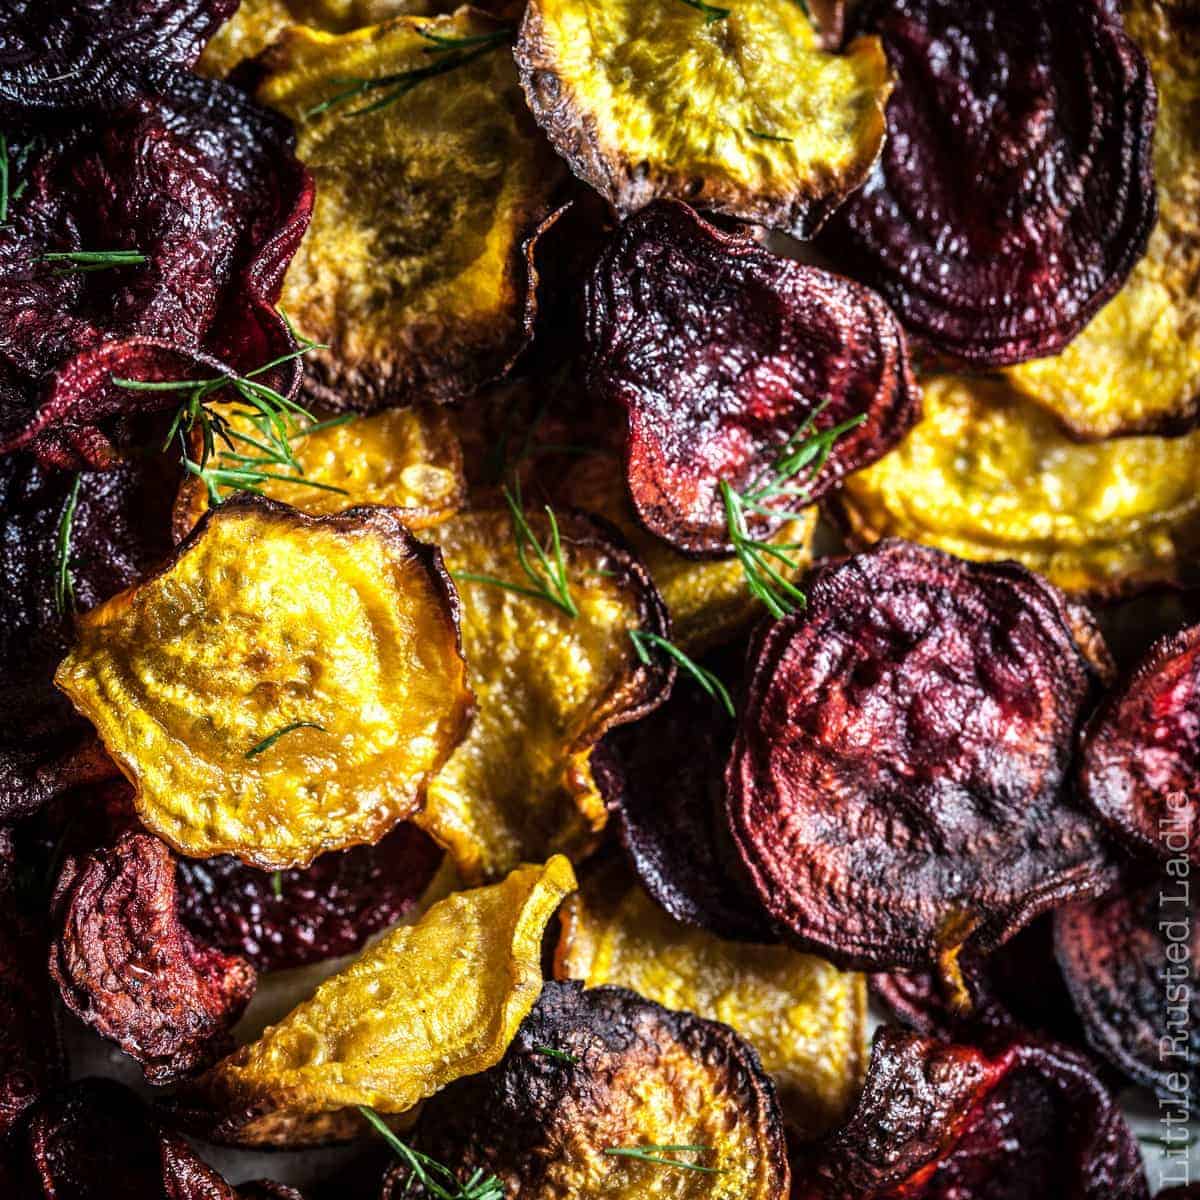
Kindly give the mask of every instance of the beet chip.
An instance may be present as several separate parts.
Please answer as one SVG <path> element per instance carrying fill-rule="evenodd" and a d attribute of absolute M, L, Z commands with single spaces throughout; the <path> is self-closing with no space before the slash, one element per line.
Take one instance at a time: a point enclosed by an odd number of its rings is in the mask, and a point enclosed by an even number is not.
<path fill-rule="evenodd" d="M 1097 900 L 1062 907 L 1054 915 L 1056 953 L 1090 1045 L 1127 1077 L 1174 1098 L 1180 1105 L 1200 1101 L 1200 994 L 1194 986 L 1194 965 L 1200 952 L 1200 929 L 1186 878 L 1145 879 Z"/>
<path fill-rule="evenodd" d="M 1068 899 L 1090 895 L 1110 880 L 1105 849 L 1096 825 L 1068 801 L 1064 787 L 1074 733 L 1091 688 L 1091 671 L 1072 637 L 1062 594 L 1017 564 L 971 564 L 926 547 L 891 540 L 821 572 L 810 591 L 808 610 L 765 627 L 756 645 L 748 695 L 727 774 L 727 801 L 735 842 L 765 909 L 801 943 L 842 965 L 875 970 L 942 964 L 963 944 L 987 953 L 1044 909 Z"/>
<path fill-rule="evenodd" d="M 201 379 L 257 369 L 294 349 L 295 342 L 275 307 L 283 272 L 307 225 L 312 200 L 311 181 L 293 154 L 290 127 L 226 85 L 179 74 L 162 95 L 146 96 L 99 125 L 80 125 L 42 147 L 22 168 L 24 190 L 0 230 L 0 453 L 30 443 L 45 461 L 63 465 L 108 465 L 114 454 L 105 420 L 179 405 L 187 395 L 177 390 L 133 390 L 113 383 L 114 377 L 146 382 Z M 287 392 L 298 385 L 299 366 L 292 360 L 255 379 Z M 78 255 L 108 255 L 98 263 Z"/>
<path fill-rule="evenodd" d="M 1184 854 L 1200 865 L 1200 629 L 1199 624 L 1156 642 L 1121 690 L 1109 697 L 1090 725 L 1084 738 L 1079 774 L 1080 790 L 1102 818 L 1139 850 L 1147 849 L 1167 859 Z"/>
<path fill-rule="evenodd" d="M 255 973 L 249 963 L 198 943 L 179 923 L 174 856 L 165 844 L 145 833 L 126 832 L 111 846 L 65 862 L 55 893 L 56 939 L 51 949 L 50 969 L 66 1005 L 83 1021 L 141 1063 L 148 1082 L 162 1085 L 206 1068 L 233 1047 L 229 1031 L 254 993 Z"/>
<path fill-rule="evenodd" d="M 277 876 L 245 865 L 230 855 L 201 860 L 180 858 L 178 868 L 180 917 L 189 930 L 206 943 L 248 960 L 262 972 L 293 967 L 357 951 L 370 935 L 402 919 L 413 907 L 437 871 L 442 855 L 435 843 L 415 826 L 402 824 L 377 843 L 321 855 L 308 868 L 280 871 Z"/>
<path fill-rule="evenodd" d="M 1061 350 L 1116 291 L 1145 250 L 1156 212 L 1152 157 L 1156 96 L 1148 65 L 1122 26 L 1114 0 L 875 0 L 858 13 L 855 31 L 879 34 L 898 80 L 887 110 L 888 139 L 870 180 L 831 220 L 825 244 L 890 302 L 906 327 L 946 353 L 982 365 L 1010 364 Z"/>
<path fill-rule="evenodd" d="M 802 1152 L 795 1165 L 793 1200 L 1065 1200 L 1146 1200 L 1150 1195 L 1138 1147 L 1117 1106 L 1083 1062 L 1071 1052 L 1047 1042 L 1016 1041 L 992 1058 L 966 1045 L 952 1045 L 885 1027 L 877 1034 L 864 1091 L 857 1110 L 843 1129 Z"/>
<path fill-rule="evenodd" d="M 718 554 L 733 552 L 722 480 L 746 499 L 746 524 L 755 534 L 777 529 L 785 513 L 823 495 L 849 473 L 875 461 L 895 445 L 920 416 L 919 394 L 909 369 L 904 337 L 891 312 L 873 293 L 850 281 L 769 253 L 747 234 L 724 234 L 681 203 L 660 203 L 623 223 L 603 253 L 590 281 L 587 302 L 591 386 L 605 399 L 624 406 L 628 414 L 627 477 L 635 510 L 644 527 L 683 551 Z M 760 491 L 777 477 L 776 465 L 794 435 L 825 432 L 862 415 L 867 419 L 837 439 L 826 463 L 808 462 L 790 471 L 804 494 Z"/>

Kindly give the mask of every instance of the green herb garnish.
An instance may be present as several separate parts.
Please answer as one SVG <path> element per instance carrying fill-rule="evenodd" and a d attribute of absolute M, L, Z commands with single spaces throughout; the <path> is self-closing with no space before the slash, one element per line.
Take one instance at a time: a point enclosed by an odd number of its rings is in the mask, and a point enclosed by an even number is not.
<path fill-rule="evenodd" d="M 314 729 L 324 733 L 328 731 L 322 726 L 313 722 L 303 721 L 298 721 L 286 725 L 275 731 L 247 751 L 244 757 L 248 759 L 258 756 L 270 748 L 282 737 L 294 731 L 304 728 Z"/>
<path fill-rule="evenodd" d="M 14 184 L 14 176 L 22 170 L 32 150 L 40 139 L 35 137 L 25 144 L 14 162 L 10 154 L 7 135 L 0 133 L 0 225 L 7 223 L 10 204 L 19 199 L 28 186 L 28 178 L 22 178 Z"/>
<path fill-rule="evenodd" d="M 279 869 L 272 873 L 271 885 L 273 894 L 276 899 L 282 899 L 283 887 L 282 873 Z"/>
<path fill-rule="evenodd" d="M 70 565 L 70 551 L 72 530 L 82 479 L 81 474 L 76 474 L 67 501 L 56 528 L 56 563 L 54 596 L 56 611 L 61 614 L 65 613 L 68 603 L 74 606 L 74 585 Z"/>
<path fill-rule="evenodd" d="M 792 143 L 796 140 L 792 137 L 787 137 L 748 127 L 746 127 L 746 132 L 751 136 L 757 139 L 781 143 Z"/>
<path fill-rule="evenodd" d="M 688 672 L 708 695 L 719 702 L 731 718 L 735 716 L 734 704 L 726 687 L 717 676 L 698 664 L 672 642 L 654 633 L 635 629 L 630 631 L 630 636 L 640 661 L 647 665 L 652 665 L 651 648 L 659 649 L 677 662 L 684 670 Z"/>
<path fill-rule="evenodd" d="M 679 1 L 698 11 L 704 15 L 706 26 L 716 21 L 724 19 L 731 15 L 732 9 L 711 5 L 701 0 L 681 0 Z"/>
<path fill-rule="evenodd" d="M 552 1059 L 564 1062 L 570 1065 L 577 1065 L 579 1060 L 576 1056 L 560 1050 L 551 1047 L 540 1045 L 536 1045 L 532 1047 L 536 1053 Z"/>
<path fill-rule="evenodd" d="M 505 1193 L 503 1183 L 494 1176 L 484 1174 L 478 1167 L 466 1181 L 459 1181 L 450 1168 L 409 1146 L 396 1135 L 373 1109 L 359 1105 L 358 1111 L 388 1143 L 396 1154 L 406 1163 L 417 1181 L 437 1200 L 503 1200 Z"/>
<path fill-rule="evenodd" d="M 628 1147 L 610 1147 L 603 1150 L 604 1155 L 623 1157 L 660 1165 L 710 1174 L 721 1174 L 720 1169 L 687 1162 L 679 1159 L 664 1157 L 670 1153 L 688 1153 L 692 1154 L 711 1153 L 711 1147 L 699 1145 L 651 1145 Z"/>
<path fill-rule="evenodd" d="M 10 159 L 8 146 L 7 135 L 0 131 L 0 224 L 7 223 L 10 197 Z"/>
<path fill-rule="evenodd" d="M 45 253 L 39 256 L 39 261 L 62 265 L 55 273 L 59 275 L 88 273 L 113 268 L 144 265 L 148 260 L 147 256 L 136 250 L 110 250 L 106 251 L 74 251 Z"/>

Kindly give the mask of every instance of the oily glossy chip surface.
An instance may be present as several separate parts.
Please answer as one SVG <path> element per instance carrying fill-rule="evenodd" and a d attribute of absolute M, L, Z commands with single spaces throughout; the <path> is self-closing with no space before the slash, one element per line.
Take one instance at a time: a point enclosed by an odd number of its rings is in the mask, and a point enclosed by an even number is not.
<path fill-rule="evenodd" d="M 830 221 L 826 249 L 884 296 L 907 328 L 941 353 L 983 365 L 1005 365 L 1056 352 L 1072 340 L 1121 285 L 1143 252 L 1156 215 L 1152 155 L 1156 94 L 1146 60 L 1122 27 L 1117 5 L 1107 0 L 872 0 L 856 12 L 852 29 L 879 35 L 898 80 L 887 110 L 888 138 L 871 178 Z"/>
<path fill-rule="evenodd" d="M 609 864 L 585 878 L 582 890 L 565 903 L 555 966 L 556 978 L 581 980 L 589 988 L 610 984 L 625 987 L 665 1007 L 725 1023 L 752 1045 L 775 1083 L 785 1118 L 801 1137 L 813 1137 L 840 1123 L 856 1099 L 866 1064 L 866 984 L 862 976 L 841 972 L 823 960 L 783 946 L 736 944 L 680 923 L 664 912 L 619 864 Z"/>
<path fill-rule="evenodd" d="M 659 198 L 688 199 L 701 207 L 807 236 L 865 179 L 880 150 L 884 134 L 884 109 L 891 86 L 890 72 L 877 38 L 860 38 L 838 54 L 826 48 L 804 7 L 787 0 L 751 0 L 724 8 L 618 0 L 535 0 L 527 5 L 516 50 L 523 88 L 538 122 L 575 173 L 626 215 Z"/>
<path fill-rule="evenodd" d="M 885 1027 L 877 1033 L 864 1092 L 849 1123 L 830 1137 L 800 1151 L 795 1162 L 794 1200 L 1019 1200 L 1148 1200 L 1149 1190 L 1138 1146 L 1115 1102 L 1079 1057 L 1052 1043 L 1018 1039 L 991 1057 L 967 1045 L 954 1045 Z"/>
<path fill-rule="evenodd" d="M 1079 786 L 1084 797 L 1103 819 L 1135 848 L 1169 860 L 1183 855 L 1200 864 L 1200 673 L 1200 626 L 1192 626 L 1157 642 L 1127 680 L 1108 697 L 1084 734 L 1079 765 Z"/>
<path fill-rule="evenodd" d="M 339 36 L 298 28 L 287 31 L 265 57 L 258 98 L 298 122 L 297 153 L 316 178 L 318 191 L 312 226 L 287 274 L 281 303 L 303 331 L 330 347 L 312 355 L 305 386 L 312 398 L 335 408 L 373 409 L 384 405 L 458 399 L 500 374 L 525 343 L 524 306 L 529 282 L 522 244 L 547 209 L 563 172 L 524 108 L 504 28 L 475 10 L 463 9 L 453 16 L 433 19 L 402 18 Z M 432 67 L 446 68 L 422 80 L 397 102 L 365 115 L 360 110 L 387 97 L 387 89 L 363 93 L 315 114 L 311 110 L 363 81 Z M 454 47 L 428 39 L 489 39 Z"/>
<path fill-rule="evenodd" d="M 399 921 L 413 909 L 441 864 L 442 853 L 426 835 L 412 825 L 402 824 L 373 846 L 360 846 L 319 856 L 309 867 L 272 874 L 247 866 L 230 855 L 204 860 L 180 859 L 177 868 L 181 920 L 192 934 L 228 953 L 244 956 L 261 972 L 289 968 L 357 951 L 372 934 Z"/>
<path fill-rule="evenodd" d="M 419 807 L 428 780 L 463 737 L 471 707 L 459 642 L 457 599 L 436 551 L 417 542 L 391 508 L 360 508 L 320 519 L 259 497 L 241 497 L 209 513 L 162 572 L 80 618 L 77 641 L 55 677 L 58 684 L 96 726 L 106 747 L 136 787 L 137 812 L 147 827 L 182 853 L 200 858 L 229 852 L 264 870 L 306 865 L 321 852 L 377 840 Z"/>
<path fill-rule="evenodd" d="M 633 630 L 666 637 L 669 625 L 659 597 L 642 564 L 596 522 L 579 514 L 557 513 L 570 594 L 579 614 L 574 617 L 544 600 L 466 577 L 481 575 L 525 588 L 530 584 L 520 565 L 514 519 L 508 509 L 465 512 L 433 531 L 461 595 L 463 649 L 478 710 L 468 734 L 430 784 L 426 804 L 416 821 L 445 847 L 463 879 L 473 882 L 500 876 L 520 862 L 539 859 L 557 850 L 578 857 L 593 846 L 608 814 L 590 767 L 591 750 L 609 728 L 635 719 L 658 704 L 669 690 L 675 667 L 663 656 L 653 655 L 651 665 L 641 663 L 630 635 Z M 548 539 L 548 519 L 531 505 L 527 517 L 535 538 Z"/>
<path fill-rule="evenodd" d="M 882 970 L 952 962 L 960 946 L 994 949 L 1041 911 L 1069 898 L 1093 894 L 1110 880 L 1109 859 L 1096 823 L 1069 799 L 1067 787 L 1074 733 L 1089 701 L 1091 673 L 1073 641 L 1060 592 L 1015 564 L 975 565 L 910 543 L 892 541 L 820 572 L 804 612 L 765 627 L 752 650 L 751 676 L 726 779 L 728 812 L 735 843 L 765 910 L 804 945 L 844 964 Z"/>
<path fill-rule="evenodd" d="M 682 1196 L 694 1200 L 774 1200 L 787 1195 L 789 1175 L 776 1091 L 753 1050 L 729 1027 L 686 1013 L 672 1012 L 621 987 L 584 988 L 578 983 L 548 983 L 502 1061 L 486 1073 L 462 1080 L 426 1105 L 413 1138 L 418 1149 L 453 1165 L 463 1179 L 476 1168 L 501 1180 L 506 1194 L 536 1200 L 573 1196 L 604 1196 L 641 1200 Z M 609 1148 L 700 1146 L 704 1150 L 677 1156 L 711 1170 L 694 1172 L 605 1153 Z M 390 1173 L 384 1199 L 428 1195 L 396 1168 Z"/>
<path fill-rule="evenodd" d="M 684 552 L 733 553 L 721 481 L 748 497 L 773 479 L 775 463 L 794 434 L 827 431 L 854 417 L 866 419 L 839 439 L 815 475 L 802 470 L 792 483 L 804 494 L 774 494 L 760 501 L 769 516 L 748 508 L 745 522 L 756 534 L 775 530 L 785 513 L 825 494 L 845 476 L 884 455 L 920 417 L 920 398 L 909 369 L 904 336 L 889 310 L 875 295 L 851 281 L 771 254 L 745 234 L 724 234 L 681 203 L 660 204 L 624 222 L 605 249 L 588 284 L 589 380 L 603 400 L 623 406 L 627 415 L 626 473 L 634 509 L 645 528 Z"/>
<path fill-rule="evenodd" d="M 250 963 L 200 943 L 180 924 L 174 857 L 164 843 L 146 833 L 128 832 L 109 847 L 66 861 L 56 886 L 54 904 L 55 935 L 50 954 L 50 971 L 69 1010 L 140 1063 L 149 1082 L 162 1085 L 202 1070 L 233 1048 L 231 1030 L 254 993 L 256 978 Z"/>
<path fill-rule="evenodd" d="M 1051 417 L 999 380 L 950 375 L 923 382 L 925 416 L 893 453 L 849 479 L 835 502 L 854 544 L 869 544 L 887 536 L 901 536 L 977 560 L 1015 559 L 1069 592 L 1106 598 L 1161 584 L 1184 583 L 1195 575 L 1194 563 L 1200 544 L 1200 434 L 1179 438 L 1137 437 L 1080 445 L 1065 437 Z"/>
<path fill-rule="evenodd" d="M 497 885 L 454 894 L 435 905 L 416 925 L 393 930 L 342 971 L 319 986 L 313 997 L 202 1078 L 198 1097 L 208 1118 L 221 1119 L 216 1135 L 246 1144 L 293 1144 L 361 1130 L 361 1123 L 349 1106 L 365 1104 L 384 1114 L 401 1114 L 461 1076 L 481 1072 L 499 1061 L 542 990 L 542 936 L 560 903 L 577 886 L 569 862 L 558 855 L 543 866 L 522 866 Z"/>
<path fill-rule="evenodd" d="M 1099 438 L 1132 433 L 1178 433 L 1194 425 L 1200 413 L 1200 219 L 1200 124 L 1194 119 L 1200 99 L 1200 20 L 1190 0 L 1127 0 L 1122 6 L 1125 28 L 1147 57 L 1157 88 L 1158 110 L 1154 139 L 1154 163 L 1159 215 L 1145 252 L 1118 293 L 1068 346 L 1055 356 L 1022 364 L 1007 372 L 1015 385 L 1058 417 L 1078 437 Z"/>

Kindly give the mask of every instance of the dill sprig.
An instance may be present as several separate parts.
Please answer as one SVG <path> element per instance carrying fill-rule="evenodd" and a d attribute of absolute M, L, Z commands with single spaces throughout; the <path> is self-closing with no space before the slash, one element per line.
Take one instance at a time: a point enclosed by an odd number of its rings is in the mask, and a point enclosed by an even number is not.
<path fill-rule="evenodd" d="M 704 0 L 679 0 L 683 3 L 703 14 L 706 26 L 731 15 L 732 9 L 707 4 Z"/>
<path fill-rule="evenodd" d="M 788 137 L 774 134 L 747 126 L 745 132 L 756 139 L 780 143 L 794 143 L 795 137 Z"/>
<path fill-rule="evenodd" d="M 319 724 L 307 721 L 297 721 L 288 724 L 276 730 L 245 752 L 245 758 L 250 759 L 262 754 L 287 734 L 303 728 L 314 729 L 324 733 L 328 731 Z"/>
<path fill-rule="evenodd" d="M 429 1194 L 439 1200 L 503 1200 L 505 1192 L 502 1182 L 494 1176 L 485 1174 L 477 1167 L 466 1181 L 460 1181 L 449 1167 L 409 1146 L 396 1135 L 373 1109 L 359 1104 L 358 1111 L 372 1125 L 410 1169 L 413 1177 L 422 1184 Z"/>
<path fill-rule="evenodd" d="M 569 1053 L 548 1046 L 540 1045 L 536 1045 L 531 1048 L 538 1054 L 556 1060 L 561 1061 L 569 1065 L 577 1065 L 579 1061 L 577 1057 Z"/>
<path fill-rule="evenodd" d="M 350 110 L 347 116 L 361 116 L 376 112 L 393 104 L 427 81 L 465 66 L 511 41 L 514 31 L 510 26 L 490 33 L 457 37 L 448 37 L 419 29 L 418 34 L 433 44 L 425 49 L 425 53 L 435 56 L 436 60 L 428 65 L 372 78 L 353 77 L 335 81 L 349 86 L 304 112 L 301 118 L 308 120 L 351 100 L 378 92 L 384 92 L 379 98 L 361 107 Z"/>
<path fill-rule="evenodd" d="M 676 661 L 684 670 L 688 672 L 708 695 L 719 702 L 730 717 L 735 717 L 735 709 L 731 696 L 722 681 L 713 673 L 697 663 L 675 644 L 655 633 L 636 629 L 630 631 L 630 637 L 640 661 L 646 665 L 652 665 L 651 649 L 658 649 Z"/>
<path fill-rule="evenodd" d="M 274 896 L 277 900 L 282 899 L 283 887 L 282 870 L 277 870 L 272 873 L 271 882 L 272 891 Z"/>
<path fill-rule="evenodd" d="M 524 512 L 518 487 L 516 494 L 506 486 L 503 493 L 511 515 L 519 563 L 529 582 L 527 586 L 500 579 L 494 576 L 469 572 L 455 572 L 455 578 L 489 585 L 544 601 L 554 606 L 571 618 L 575 618 L 580 614 L 571 594 L 565 558 L 557 518 L 550 505 L 543 506 L 550 526 L 545 546 L 540 542 L 532 529 Z"/>
<path fill-rule="evenodd" d="M 66 612 L 68 602 L 74 606 L 74 584 L 70 566 L 70 554 L 72 530 L 82 479 L 81 474 L 76 474 L 68 497 L 56 529 L 56 563 L 54 597 L 56 610 L 60 615 Z"/>
<path fill-rule="evenodd" d="M 613 1147 L 606 1148 L 603 1152 L 607 1156 L 623 1157 L 660 1165 L 709 1174 L 721 1174 L 721 1169 L 684 1161 L 680 1159 L 665 1157 L 666 1154 L 683 1153 L 697 1154 L 711 1153 L 712 1147 L 700 1145 L 664 1145 L 651 1144 L 643 1146 Z"/>
<path fill-rule="evenodd" d="M 136 250 L 81 251 L 50 252 L 39 255 L 39 261 L 52 264 L 63 264 L 53 273 L 60 275 L 89 273 L 114 268 L 143 265 L 149 261 L 146 255 Z"/>

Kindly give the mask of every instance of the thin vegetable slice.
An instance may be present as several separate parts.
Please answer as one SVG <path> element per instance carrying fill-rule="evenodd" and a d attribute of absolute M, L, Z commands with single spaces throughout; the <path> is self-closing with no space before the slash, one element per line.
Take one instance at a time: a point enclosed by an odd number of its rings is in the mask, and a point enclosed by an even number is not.
<path fill-rule="evenodd" d="M 146 826 L 182 853 L 199 858 L 228 852 L 266 870 L 302 866 L 324 851 L 377 840 L 420 806 L 427 782 L 463 737 L 471 701 L 458 640 L 457 599 L 436 551 L 417 543 L 394 510 L 368 507 L 318 519 L 260 497 L 242 497 L 209 512 L 161 574 L 93 610 L 79 621 L 77 642 L 55 678 L 79 710 L 93 721 L 109 751 L 136 787 L 137 812 Z"/>

